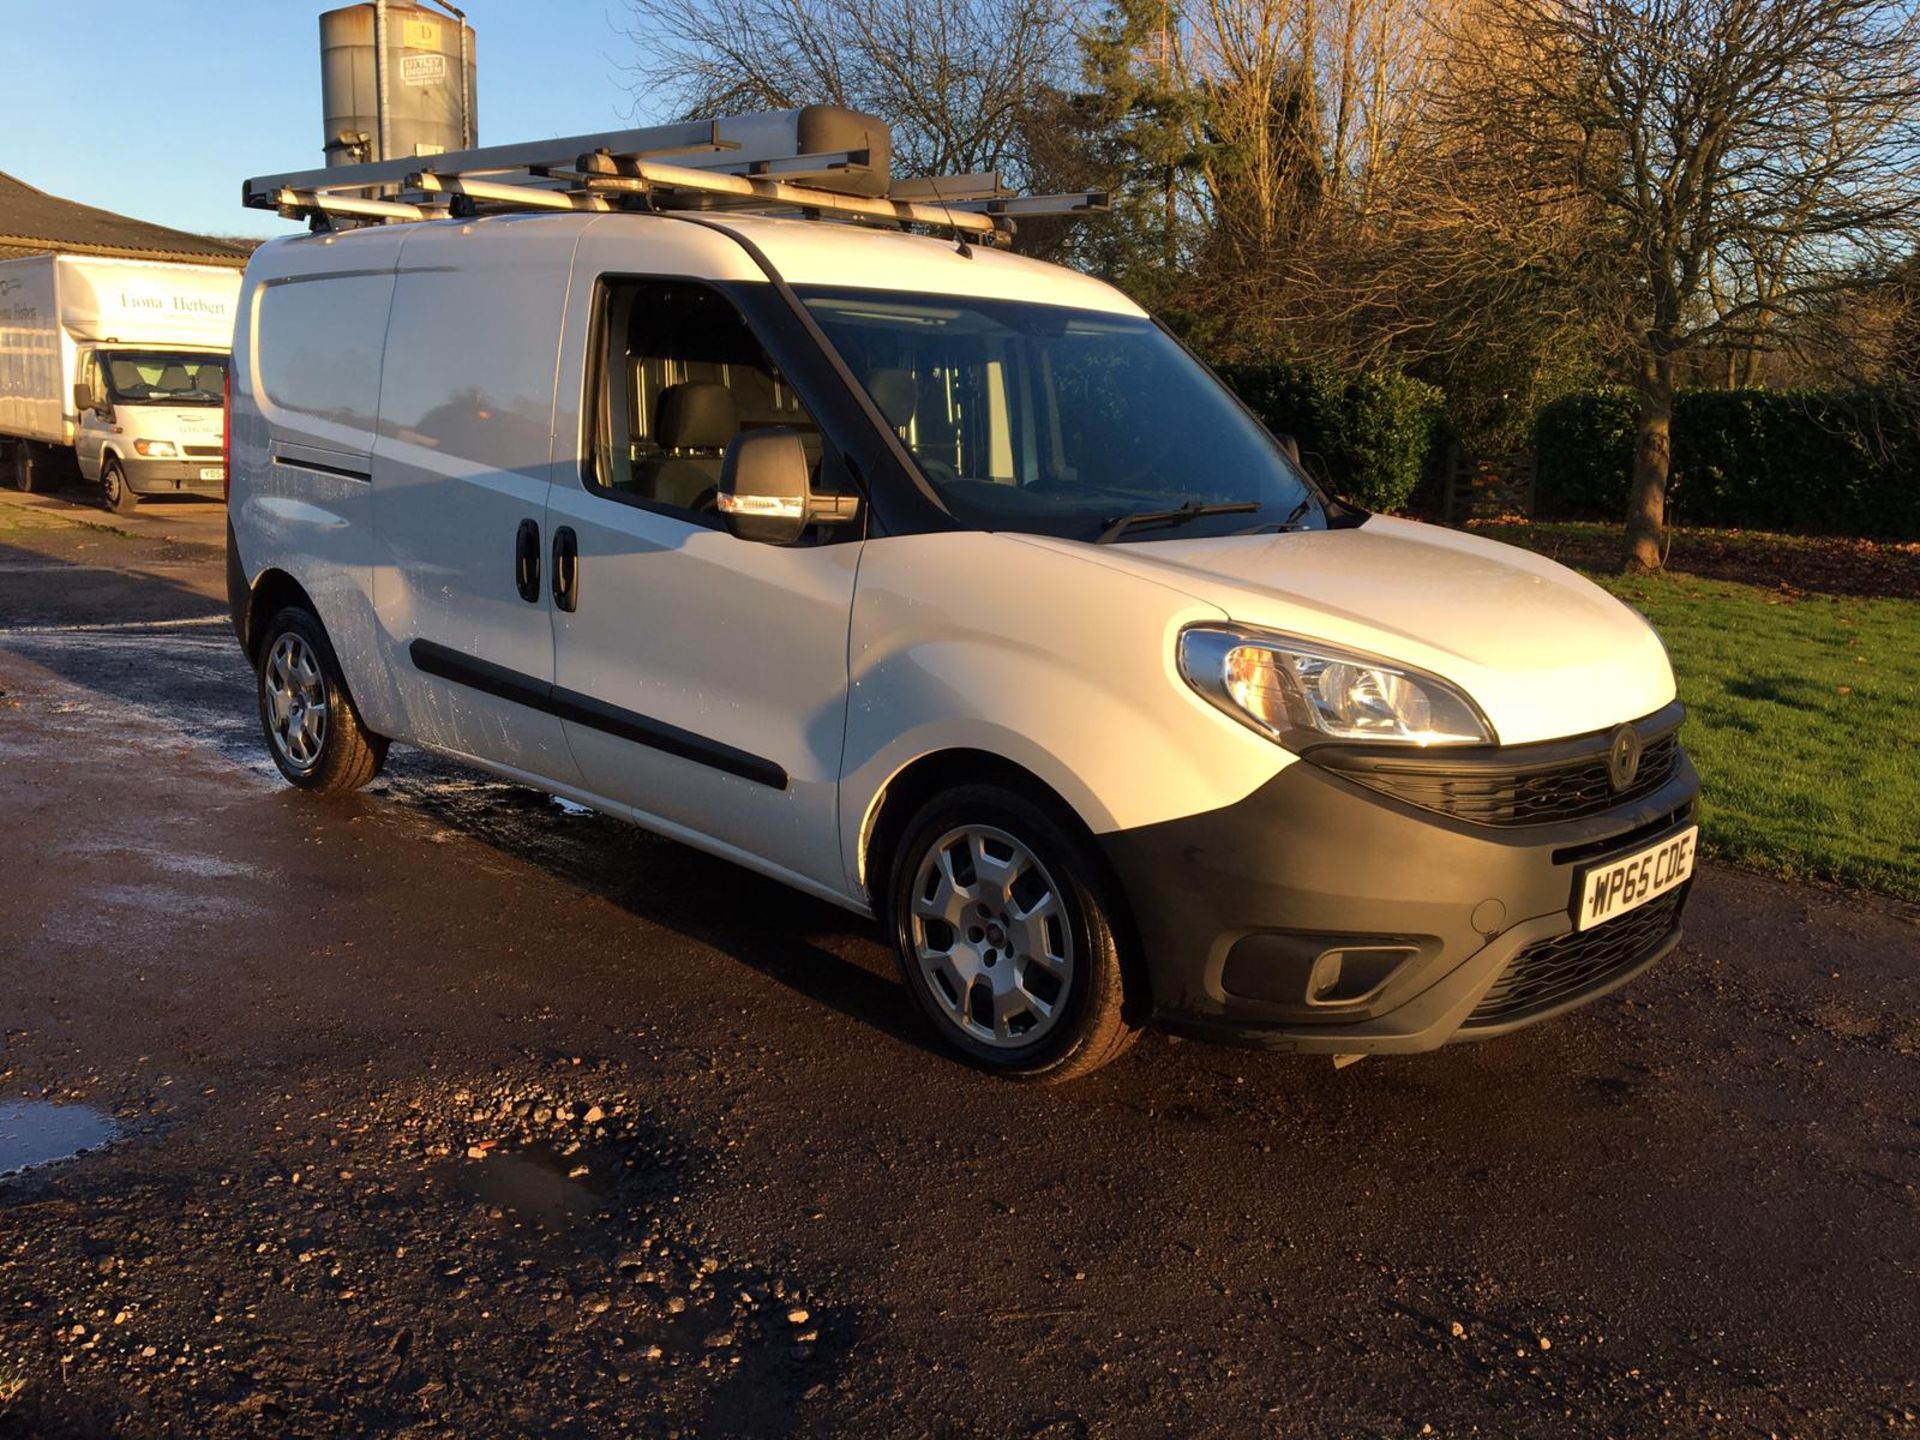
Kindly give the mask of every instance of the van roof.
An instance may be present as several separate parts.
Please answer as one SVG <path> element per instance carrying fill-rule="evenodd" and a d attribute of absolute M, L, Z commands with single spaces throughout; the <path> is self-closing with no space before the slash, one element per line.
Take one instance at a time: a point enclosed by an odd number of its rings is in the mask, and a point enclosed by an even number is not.
<path fill-rule="evenodd" d="M 953 240 L 853 224 L 718 212 L 613 212 L 609 213 L 522 213 L 361 228 L 326 235 L 289 237 L 266 244 L 259 253 L 253 270 L 275 277 L 302 270 L 293 253 L 315 243 L 348 242 L 364 257 L 388 244 L 397 252 L 411 232 L 466 226 L 480 242 L 524 226 L 598 233 L 630 229 L 637 244 L 662 223 L 696 221 L 703 229 L 731 234 L 736 242 L 714 233 L 715 279 L 741 274 L 739 241 L 759 251 L 788 284 L 1005 299 L 1135 316 L 1146 313 L 1117 289 L 1079 271 L 976 243 L 963 255 Z"/>
<path fill-rule="evenodd" d="M 1072 269 L 976 243 L 964 255 L 951 239 L 860 226 L 774 217 L 702 214 L 698 218 L 717 224 L 757 246 L 788 283 L 1002 298 L 1140 316 L 1146 312 L 1109 284 Z"/>

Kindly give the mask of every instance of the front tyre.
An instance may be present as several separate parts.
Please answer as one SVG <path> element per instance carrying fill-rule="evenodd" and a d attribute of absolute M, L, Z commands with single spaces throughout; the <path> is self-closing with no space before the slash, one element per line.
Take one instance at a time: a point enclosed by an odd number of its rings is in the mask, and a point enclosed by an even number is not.
<path fill-rule="evenodd" d="M 1024 1081 L 1057 1082 L 1087 1074 L 1123 1054 L 1139 1033 L 1124 1012 L 1127 996 L 1115 919 L 1102 869 L 1090 844 L 1024 796 L 997 786 L 971 785 L 934 797 L 908 822 L 893 861 L 891 911 L 896 951 L 906 983 L 941 1039 L 983 1068 Z"/>
<path fill-rule="evenodd" d="M 367 731 L 355 711 L 331 646 L 316 616 L 296 605 L 280 611 L 265 629 L 258 648 L 257 675 L 260 716 L 269 751 L 281 773 L 293 785 L 320 794 L 343 794 L 365 786 L 381 771 L 388 741 Z"/>
<path fill-rule="evenodd" d="M 115 515 L 128 516 L 137 513 L 140 501 L 128 484 L 124 469 L 119 460 L 110 460 L 102 467 L 101 478 L 102 504 Z"/>

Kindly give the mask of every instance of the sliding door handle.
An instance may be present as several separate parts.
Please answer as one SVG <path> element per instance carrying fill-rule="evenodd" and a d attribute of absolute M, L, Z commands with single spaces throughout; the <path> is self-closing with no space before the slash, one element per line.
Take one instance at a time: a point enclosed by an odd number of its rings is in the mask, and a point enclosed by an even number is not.
<path fill-rule="evenodd" d="M 521 598 L 529 603 L 538 603 L 540 596 L 540 530 L 538 522 L 530 518 L 521 520 L 517 531 L 515 546 L 515 586 Z"/>
<path fill-rule="evenodd" d="M 553 597 L 556 608 L 569 613 L 577 610 L 579 599 L 580 567 L 577 537 L 572 527 L 563 526 L 556 529 L 553 537 L 552 574 Z"/>

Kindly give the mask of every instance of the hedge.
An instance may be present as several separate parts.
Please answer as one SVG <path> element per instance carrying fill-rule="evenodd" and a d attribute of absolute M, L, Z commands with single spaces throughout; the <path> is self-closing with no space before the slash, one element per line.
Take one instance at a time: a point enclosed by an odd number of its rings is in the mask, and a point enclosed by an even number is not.
<path fill-rule="evenodd" d="M 1920 539 L 1920 398 L 1881 391 L 1753 391 L 1687 390 L 1676 396 L 1668 516 L 1685 525 Z M 1567 396 L 1542 408 L 1532 428 L 1537 468 L 1536 513 L 1540 518 L 1618 520 L 1626 514 L 1638 405 L 1632 390 L 1616 388 Z"/>
<path fill-rule="evenodd" d="M 1293 435 L 1309 467 L 1339 494 L 1373 510 L 1403 510 L 1422 476 L 1433 442 L 1444 396 L 1436 387 L 1389 370 L 1349 375 L 1330 367 L 1277 360 L 1227 364 L 1217 367 L 1222 377 L 1272 431 Z"/>

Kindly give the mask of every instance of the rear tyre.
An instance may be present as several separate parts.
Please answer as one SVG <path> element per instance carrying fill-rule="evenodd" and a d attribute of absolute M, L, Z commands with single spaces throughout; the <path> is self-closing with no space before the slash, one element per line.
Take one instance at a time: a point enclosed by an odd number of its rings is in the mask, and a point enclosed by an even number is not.
<path fill-rule="evenodd" d="M 382 769 L 388 748 L 387 740 L 366 730 L 354 708 L 334 652 L 316 616 L 295 605 L 279 611 L 261 634 L 256 669 L 261 720 L 269 751 L 283 776 L 294 786 L 323 795 L 345 794 L 367 785 Z"/>
<path fill-rule="evenodd" d="M 118 460 L 108 460 L 102 469 L 101 477 L 102 502 L 106 508 L 117 515 L 128 516 L 136 513 L 139 507 L 139 498 L 128 486 L 123 466 Z"/>
<path fill-rule="evenodd" d="M 897 956 L 906 984 L 941 1040 L 980 1067 L 1025 1082 L 1054 1083 L 1085 1075 L 1118 1057 L 1137 1039 L 1138 1027 L 1126 1014 L 1127 993 L 1115 916 L 1105 874 L 1089 841 L 1021 794 L 993 785 L 969 785 L 932 798 L 909 822 L 894 857 L 890 913 Z"/>
<path fill-rule="evenodd" d="M 31 442 L 16 439 L 11 448 L 11 472 L 14 489 L 24 493 L 32 493 L 37 489 L 44 489 L 44 476 Z"/>

